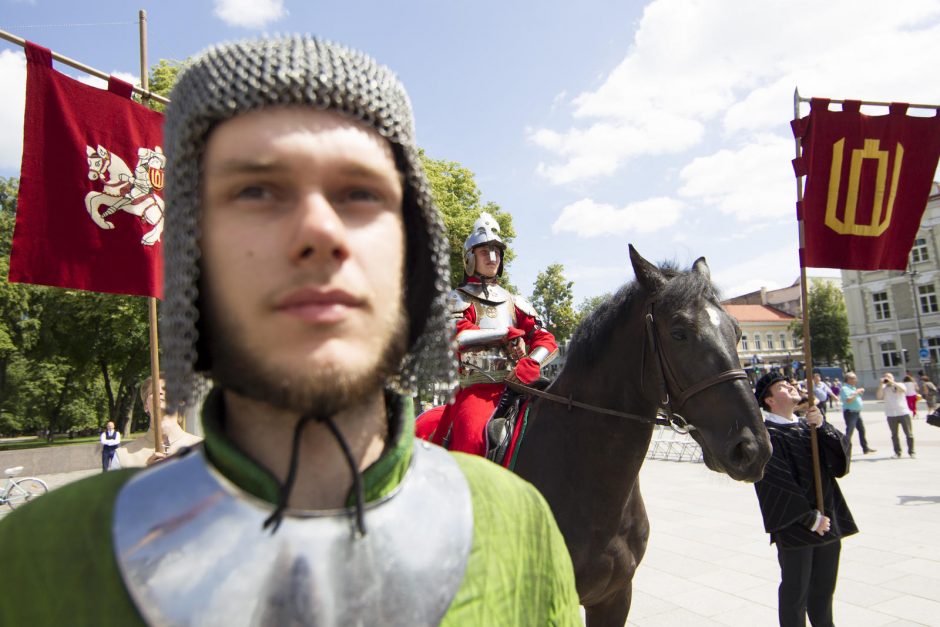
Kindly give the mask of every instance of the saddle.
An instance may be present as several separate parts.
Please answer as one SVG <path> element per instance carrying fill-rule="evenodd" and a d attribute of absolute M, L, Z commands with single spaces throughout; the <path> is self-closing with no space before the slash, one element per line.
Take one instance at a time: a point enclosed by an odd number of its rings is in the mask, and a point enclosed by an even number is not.
<path fill-rule="evenodd" d="M 485 457 L 497 464 L 502 465 L 510 446 L 522 408 L 528 400 L 528 395 L 513 390 L 507 387 L 503 393 L 495 411 L 486 426 L 486 448 Z M 530 386 L 540 390 L 548 386 L 550 382 L 547 378 L 540 378 Z"/>

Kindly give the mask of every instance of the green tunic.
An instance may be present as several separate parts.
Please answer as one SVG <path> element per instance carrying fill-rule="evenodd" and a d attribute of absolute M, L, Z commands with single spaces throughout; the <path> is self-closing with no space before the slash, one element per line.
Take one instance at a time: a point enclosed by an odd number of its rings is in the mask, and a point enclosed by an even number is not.
<path fill-rule="evenodd" d="M 137 470 L 125 470 L 92 477 L 60 488 L 7 516 L 0 524 L 0 586 L 5 600 L 0 604 L 0 625 L 75 626 L 139 625 L 144 624 L 124 586 L 112 550 L 111 518 L 117 492 Z M 544 499 L 530 484 L 480 457 L 453 454 L 466 478 L 472 495 L 474 538 L 465 577 L 441 624 L 449 625 L 581 625 L 571 562 L 561 535 Z M 207 457 L 224 475 L 247 491 L 275 503 L 278 484 L 272 475 L 249 459 L 222 434 L 220 394 L 212 394 L 203 411 Z M 408 467 L 413 444 L 413 414 L 410 401 L 401 402 L 404 427 L 396 442 L 363 473 L 368 501 L 389 493 L 401 480 Z"/>

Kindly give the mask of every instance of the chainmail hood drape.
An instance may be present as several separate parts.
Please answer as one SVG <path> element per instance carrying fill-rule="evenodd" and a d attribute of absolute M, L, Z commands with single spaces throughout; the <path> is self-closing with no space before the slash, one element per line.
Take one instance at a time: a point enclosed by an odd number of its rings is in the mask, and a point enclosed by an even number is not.
<path fill-rule="evenodd" d="M 194 404 L 201 381 L 200 373 L 211 369 L 206 351 L 199 348 L 199 295 L 202 162 L 208 136 L 217 124 L 250 111 L 279 106 L 305 106 L 338 112 L 377 131 L 390 142 L 404 181 L 403 210 L 407 246 L 403 295 L 409 318 L 409 350 L 402 363 L 399 377 L 389 385 L 401 391 L 413 391 L 419 384 L 437 381 L 453 385 L 456 377 L 452 333 L 445 305 L 449 272 L 449 249 L 441 220 L 434 207 L 415 143 L 410 99 L 394 73 L 362 53 L 308 36 L 289 36 L 220 45 L 203 52 L 183 69 L 171 94 L 165 125 L 165 148 L 168 155 L 164 244 L 165 268 L 165 299 L 162 309 L 161 329 L 168 400 L 171 406 Z"/>

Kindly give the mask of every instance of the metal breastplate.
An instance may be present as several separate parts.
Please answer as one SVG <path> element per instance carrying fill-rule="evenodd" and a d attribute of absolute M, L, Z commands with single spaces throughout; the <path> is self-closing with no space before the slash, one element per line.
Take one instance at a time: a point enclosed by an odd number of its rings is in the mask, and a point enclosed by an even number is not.
<path fill-rule="evenodd" d="M 443 618 L 463 579 L 473 538 L 472 502 L 468 483 L 453 458 L 442 449 L 424 442 L 416 443 L 411 467 L 395 492 L 365 506 L 366 536 L 357 536 L 352 509 L 313 511 L 289 510 L 275 534 L 261 528 L 274 506 L 243 492 L 207 463 L 202 446 L 180 459 L 166 462 L 131 479 L 118 493 L 113 523 L 114 548 L 120 572 L 141 616 L 151 625 L 297 625 L 436 625 Z"/>

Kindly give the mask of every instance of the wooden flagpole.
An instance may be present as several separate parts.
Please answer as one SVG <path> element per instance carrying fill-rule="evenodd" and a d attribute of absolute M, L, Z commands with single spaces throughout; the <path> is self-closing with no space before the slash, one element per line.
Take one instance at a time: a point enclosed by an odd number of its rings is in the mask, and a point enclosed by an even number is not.
<path fill-rule="evenodd" d="M 808 304 L 808 293 L 806 267 L 804 262 L 805 236 L 804 221 L 801 213 L 798 221 L 799 231 L 801 300 L 803 345 L 806 383 L 810 403 L 815 404 L 815 397 L 813 379 L 813 369 L 810 336 L 810 328 Z M 816 509 L 825 516 L 824 502 L 821 481 L 820 458 L 817 431 L 815 427 L 810 427 L 810 435 L 816 502 Z M 802 207 L 803 195 L 803 178 L 797 175 L 796 179 L 798 204 Z M 794 92 L 794 119 L 800 119 L 799 107 L 801 100 L 797 87 Z M 795 136 L 795 156 L 798 160 L 801 156 L 801 138 Z"/>
<path fill-rule="evenodd" d="M 160 404 L 160 395 L 162 384 L 160 374 L 158 329 L 157 298 L 150 296 L 148 301 L 150 332 L 151 392 L 151 417 L 154 433 L 154 452 L 166 452 L 163 442 L 162 425 L 162 412 Z M 149 94 L 149 71 L 147 57 L 146 10 L 140 9 L 139 15 L 141 87 Z"/>
<path fill-rule="evenodd" d="M 68 57 L 62 55 L 54 51 L 50 51 L 53 59 L 74 68 L 108 82 L 110 76 L 108 73 L 91 67 Z M 143 98 L 149 98 L 154 100 L 163 104 L 169 104 L 170 100 L 157 94 L 150 93 L 147 89 L 132 86 L 132 90 Z M 27 40 L 16 36 L 4 30 L 0 30 L 0 38 L 25 48 Z"/>

